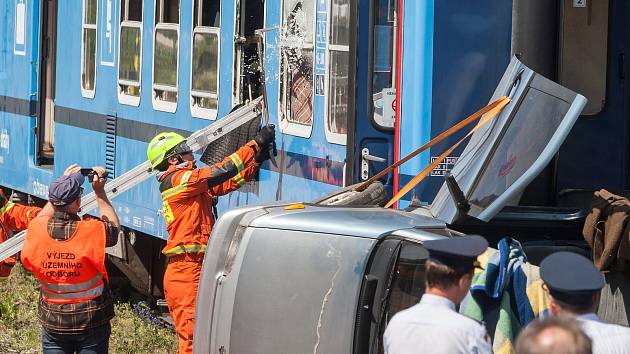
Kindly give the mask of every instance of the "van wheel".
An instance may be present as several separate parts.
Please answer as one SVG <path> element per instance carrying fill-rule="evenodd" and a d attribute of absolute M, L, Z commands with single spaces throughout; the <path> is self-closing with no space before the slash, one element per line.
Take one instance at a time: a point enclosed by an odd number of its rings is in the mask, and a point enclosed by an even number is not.
<path fill-rule="evenodd" d="M 361 206 L 384 206 L 389 199 L 382 182 L 374 182 L 363 191 L 359 192 L 354 190 L 363 183 L 355 184 L 344 188 L 318 199 L 313 201 L 314 204 L 325 205 Z"/>

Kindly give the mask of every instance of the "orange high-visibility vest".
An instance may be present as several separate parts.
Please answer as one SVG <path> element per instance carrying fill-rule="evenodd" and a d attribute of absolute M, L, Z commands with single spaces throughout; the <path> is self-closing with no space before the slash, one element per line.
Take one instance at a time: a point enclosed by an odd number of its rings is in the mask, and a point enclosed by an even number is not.
<path fill-rule="evenodd" d="M 197 168 L 190 162 L 183 166 L 170 165 L 167 171 L 158 176 L 162 197 L 163 213 L 169 235 L 166 245 L 162 251 L 164 255 L 170 257 L 186 253 L 205 253 L 213 225 L 212 204 L 213 197 L 226 194 L 239 188 L 254 176 L 259 166 L 254 157 L 259 148 L 256 142 L 252 140 L 227 157 L 221 163 L 201 168 Z M 226 166 L 233 166 L 232 172 L 236 173 L 233 177 L 222 179 L 221 174 L 226 171 Z M 208 185 L 210 181 L 217 183 L 212 186 Z"/>
<path fill-rule="evenodd" d="M 84 302 L 96 298 L 102 294 L 104 287 L 104 280 L 108 279 L 105 264 L 105 227 L 102 221 L 94 219 L 78 221 L 77 228 L 74 234 L 67 240 L 57 241 L 48 234 L 47 227 L 49 218 L 42 217 L 33 219 L 29 226 L 26 239 L 21 254 L 21 259 L 25 267 L 32 272 L 41 284 L 41 292 L 43 299 L 51 303 L 63 304 Z"/>

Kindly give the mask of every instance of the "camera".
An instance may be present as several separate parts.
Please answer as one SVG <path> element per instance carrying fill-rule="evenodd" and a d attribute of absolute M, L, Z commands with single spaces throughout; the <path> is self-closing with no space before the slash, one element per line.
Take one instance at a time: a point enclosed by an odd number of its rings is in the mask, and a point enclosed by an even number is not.
<path fill-rule="evenodd" d="M 80 172 L 83 176 L 87 176 L 94 175 L 95 173 L 95 171 L 91 168 L 82 168 L 81 167 Z"/>
<path fill-rule="evenodd" d="M 89 178 L 91 181 L 96 174 L 96 172 L 91 168 L 82 168 L 81 167 L 80 172 L 83 176 L 89 177 Z M 107 178 L 109 174 L 107 171 L 103 173 L 102 178 Z"/>

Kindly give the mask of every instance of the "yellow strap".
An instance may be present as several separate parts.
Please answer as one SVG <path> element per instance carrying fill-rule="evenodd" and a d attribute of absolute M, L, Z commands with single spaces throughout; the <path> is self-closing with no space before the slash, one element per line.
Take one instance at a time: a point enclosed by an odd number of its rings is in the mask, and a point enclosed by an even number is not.
<path fill-rule="evenodd" d="M 356 191 L 364 191 L 369 185 L 378 180 L 394 169 L 431 147 L 442 141 L 471 123 L 476 120 L 484 114 L 501 105 L 505 106 L 510 99 L 504 96 L 484 107 L 478 111 L 464 119 L 425 144 L 402 159 L 393 164 L 369 179 L 357 188 Z"/>
<path fill-rule="evenodd" d="M 437 166 L 448 156 L 462 143 L 478 129 L 484 125 L 498 114 L 510 101 L 508 97 L 503 97 L 498 104 L 493 107 L 478 123 L 470 132 L 450 148 L 445 151 L 439 157 L 426 167 L 400 190 L 384 207 L 388 208 L 396 202 L 403 196 L 416 186 L 419 183 Z"/>

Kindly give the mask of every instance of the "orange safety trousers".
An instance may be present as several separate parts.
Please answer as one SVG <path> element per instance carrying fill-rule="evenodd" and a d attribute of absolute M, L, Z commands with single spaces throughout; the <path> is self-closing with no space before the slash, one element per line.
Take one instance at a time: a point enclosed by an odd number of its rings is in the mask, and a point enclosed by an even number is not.
<path fill-rule="evenodd" d="M 185 354 L 192 353 L 195 315 L 195 306 L 196 298 L 201 272 L 204 253 L 186 253 L 184 254 L 171 257 L 164 276 L 164 290 L 165 296 L 169 310 L 174 322 L 175 328 L 178 334 L 179 343 L 178 348 L 178 354 Z"/>

